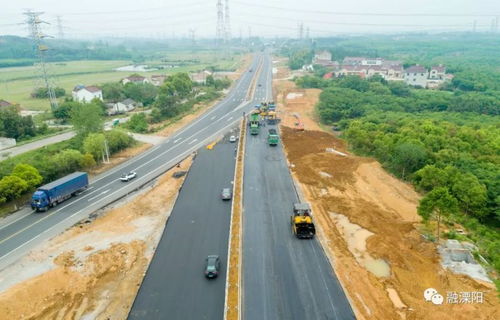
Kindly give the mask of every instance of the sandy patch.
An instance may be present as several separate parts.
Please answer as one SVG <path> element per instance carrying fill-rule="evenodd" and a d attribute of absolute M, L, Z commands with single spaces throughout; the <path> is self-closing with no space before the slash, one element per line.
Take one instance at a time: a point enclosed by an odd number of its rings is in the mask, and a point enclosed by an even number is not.
<path fill-rule="evenodd" d="M 103 319 L 125 319 L 141 283 L 145 272 L 172 208 L 183 180 L 173 178 L 172 173 L 178 170 L 188 170 L 192 159 L 182 161 L 180 168 L 174 168 L 161 177 L 153 187 L 145 190 L 134 198 L 125 199 L 114 207 L 103 211 L 95 221 L 84 221 L 37 248 L 17 263 L 2 271 L 2 275 L 9 283 L 2 281 L 2 291 L 0 295 L 0 319 Z"/>

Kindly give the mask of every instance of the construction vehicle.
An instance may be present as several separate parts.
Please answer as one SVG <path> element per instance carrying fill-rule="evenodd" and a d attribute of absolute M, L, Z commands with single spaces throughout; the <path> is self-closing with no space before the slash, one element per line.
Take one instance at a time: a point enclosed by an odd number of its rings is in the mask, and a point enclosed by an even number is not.
<path fill-rule="evenodd" d="M 268 110 L 271 111 L 276 111 L 276 106 L 274 102 L 275 101 L 270 101 L 272 102 L 268 102 Z"/>
<path fill-rule="evenodd" d="M 315 234 L 315 228 L 311 214 L 311 209 L 308 203 L 295 203 L 293 206 L 293 214 L 291 217 L 292 231 L 296 236 L 297 238 L 302 239 L 312 239 Z"/>
<path fill-rule="evenodd" d="M 267 123 L 271 125 L 272 125 L 276 124 L 278 120 L 276 111 L 270 111 L 272 110 L 268 111 L 267 119 Z"/>
<path fill-rule="evenodd" d="M 274 146 L 278 144 L 279 140 L 279 136 L 276 130 L 274 129 L 269 129 L 268 132 L 268 143 L 270 146 Z"/>
<path fill-rule="evenodd" d="M 250 125 L 250 134 L 252 135 L 256 135 L 259 133 L 260 129 L 260 123 L 259 114 L 255 113 L 252 113 L 250 116 L 249 127 Z"/>
<path fill-rule="evenodd" d="M 259 111 L 260 109 L 260 115 L 263 117 L 267 116 L 268 109 L 268 105 L 267 102 L 262 102 L 260 105 Z"/>

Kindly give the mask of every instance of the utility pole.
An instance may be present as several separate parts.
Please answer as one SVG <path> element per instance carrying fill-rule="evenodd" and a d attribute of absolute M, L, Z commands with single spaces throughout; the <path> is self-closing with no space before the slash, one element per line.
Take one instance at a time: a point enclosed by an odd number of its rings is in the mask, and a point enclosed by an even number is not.
<path fill-rule="evenodd" d="M 216 5 L 217 11 L 217 19 L 216 34 L 216 38 L 217 46 L 220 46 L 223 41 L 225 37 L 224 26 L 224 22 L 223 9 L 222 0 L 218 0 Z"/>
<path fill-rule="evenodd" d="M 58 105 L 54 90 L 51 83 L 47 70 L 46 59 L 46 52 L 48 51 L 48 47 L 43 43 L 43 39 L 50 36 L 43 34 L 41 26 L 42 23 L 49 24 L 46 22 L 41 20 L 40 16 L 44 12 L 35 12 L 30 10 L 26 10 L 23 14 L 27 16 L 26 24 L 27 23 L 30 29 L 30 35 L 33 41 L 34 46 L 36 54 L 38 58 L 38 68 L 45 86 L 47 90 L 47 94 L 49 98 L 51 107 L 52 110 L 56 109 Z"/>
<path fill-rule="evenodd" d="M 64 37 L 64 33 L 62 23 L 61 17 L 59 14 L 57 17 L 57 23 L 58 35 L 59 39 L 63 39 Z"/>

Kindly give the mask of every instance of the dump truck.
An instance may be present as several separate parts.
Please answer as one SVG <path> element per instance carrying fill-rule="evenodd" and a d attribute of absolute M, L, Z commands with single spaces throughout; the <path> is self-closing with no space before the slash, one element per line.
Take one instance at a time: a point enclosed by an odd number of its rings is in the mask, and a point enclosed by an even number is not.
<path fill-rule="evenodd" d="M 89 184 L 88 179 L 88 174 L 84 172 L 75 172 L 45 185 L 38 188 L 34 193 L 32 197 L 31 206 L 32 209 L 37 211 L 47 211 L 49 208 L 54 207 L 58 204 L 68 199 L 87 188 Z"/>
<path fill-rule="evenodd" d="M 315 234 L 315 228 L 312 217 L 310 205 L 307 203 L 295 203 L 293 206 L 293 214 L 291 217 L 292 231 L 295 236 L 300 239 L 312 239 Z"/>
<path fill-rule="evenodd" d="M 250 125 L 250 134 L 252 135 L 256 135 L 259 133 L 260 129 L 260 123 L 259 114 L 255 113 L 252 113 L 250 116 L 249 127 Z"/>
<path fill-rule="evenodd" d="M 277 123 L 278 119 L 277 120 L 277 115 L 276 111 L 271 111 L 271 109 L 268 113 L 267 118 L 267 123 L 271 125 L 273 125 Z"/>
<path fill-rule="evenodd" d="M 279 140 L 279 136 L 276 130 L 274 129 L 269 129 L 268 132 L 268 143 L 270 146 L 274 146 L 278 144 Z"/>
<path fill-rule="evenodd" d="M 260 109 L 260 115 L 264 117 L 267 116 L 268 109 L 268 105 L 267 102 L 262 102 L 260 105 L 259 111 Z"/>

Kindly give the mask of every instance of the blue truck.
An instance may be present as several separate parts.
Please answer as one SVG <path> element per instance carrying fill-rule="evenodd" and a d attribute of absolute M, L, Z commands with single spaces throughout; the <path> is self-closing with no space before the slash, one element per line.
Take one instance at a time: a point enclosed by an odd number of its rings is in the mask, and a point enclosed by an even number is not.
<path fill-rule="evenodd" d="M 84 172 L 75 172 L 38 188 L 33 194 L 31 204 L 32 209 L 37 211 L 47 211 L 50 207 L 54 207 L 58 204 L 66 200 L 78 192 L 87 188 L 89 184 L 88 179 L 88 174 Z"/>

